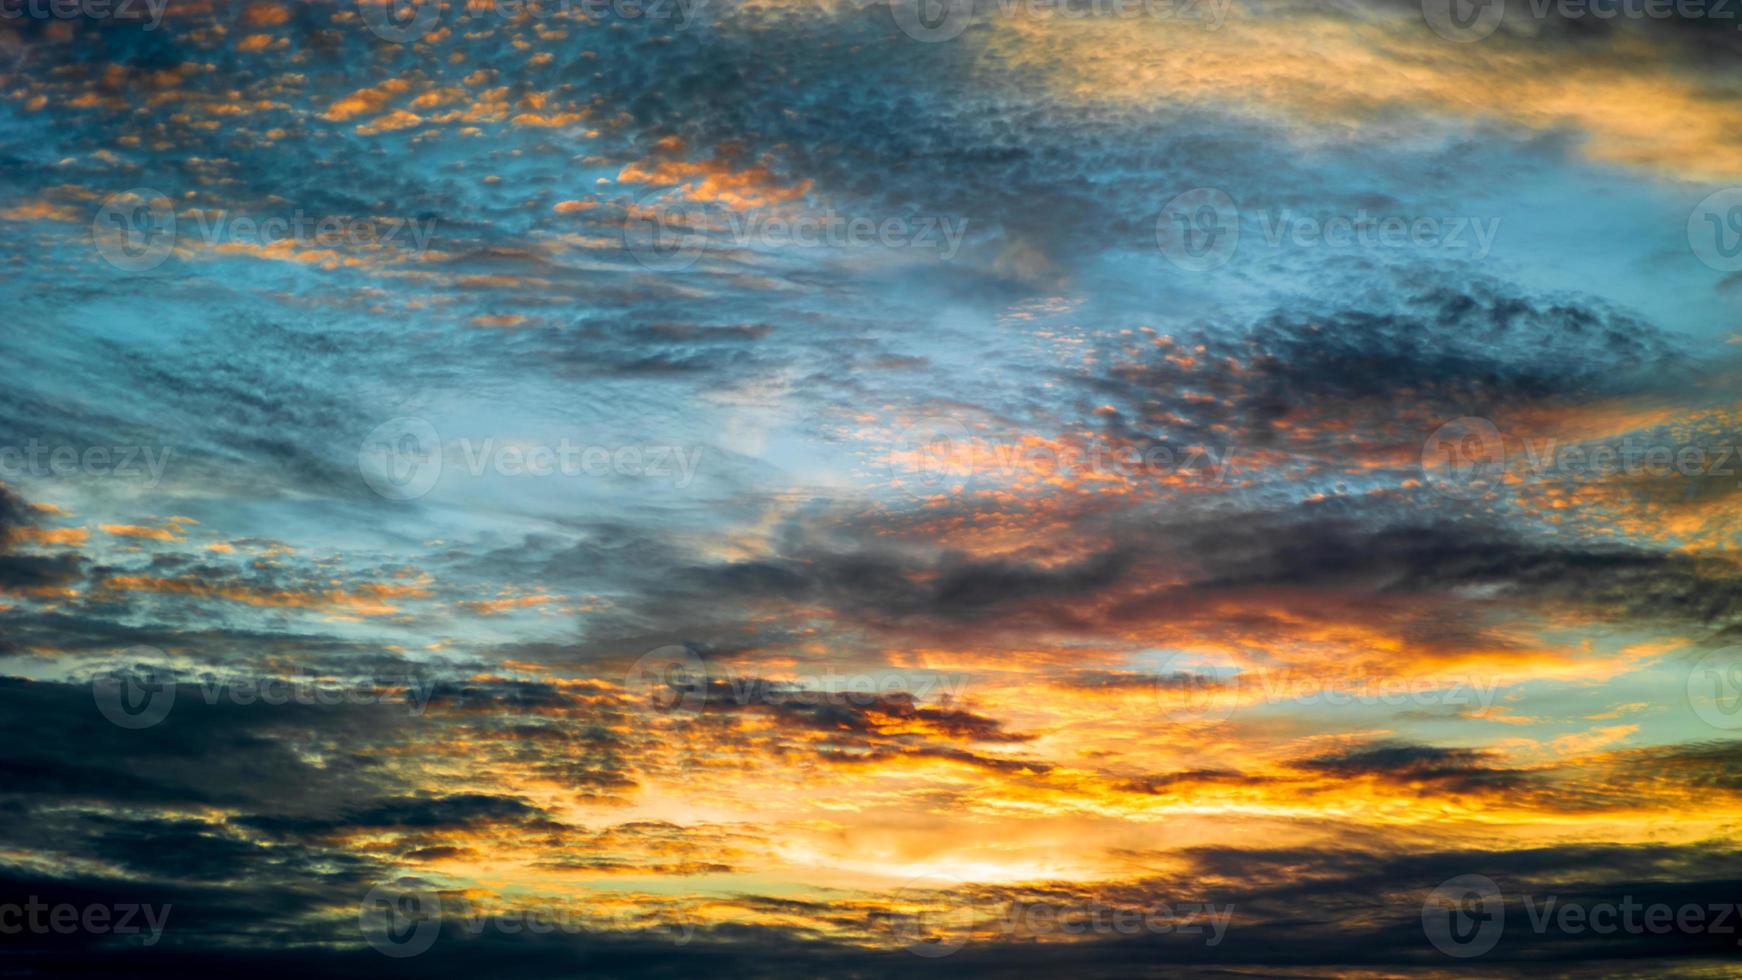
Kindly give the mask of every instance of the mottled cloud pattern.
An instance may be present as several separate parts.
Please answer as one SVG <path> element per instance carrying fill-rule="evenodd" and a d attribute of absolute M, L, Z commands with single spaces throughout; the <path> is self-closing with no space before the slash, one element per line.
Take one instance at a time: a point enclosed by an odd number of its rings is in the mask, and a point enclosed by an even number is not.
<path fill-rule="evenodd" d="M 957 0 L 414 1 L 5 0 L 0 11 L 0 581 L 0 951 L 19 975 L 754 976 L 1731 976 L 1742 953 L 1742 323 L 1742 38 L 1723 4 Z"/>

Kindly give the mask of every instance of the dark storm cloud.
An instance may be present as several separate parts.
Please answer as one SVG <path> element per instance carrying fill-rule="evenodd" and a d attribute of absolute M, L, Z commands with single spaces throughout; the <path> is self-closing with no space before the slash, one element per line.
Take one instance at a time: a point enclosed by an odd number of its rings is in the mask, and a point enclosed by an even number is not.
<path fill-rule="evenodd" d="M 76 555 L 41 556 L 0 554 L 0 591 L 17 591 L 64 586 L 80 578 L 84 563 Z M 0 641 L 0 651 L 5 649 L 4 641 Z"/>
<path fill-rule="evenodd" d="M 38 526 L 40 515 L 12 488 L 0 482 L 0 592 L 61 587 L 75 581 L 83 574 L 85 563 L 77 554 L 69 553 L 54 555 L 28 555 L 15 553 L 15 545 L 22 537 L 21 530 Z M 14 645 L 0 636 L 0 655 L 4 655 Z"/>
<path fill-rule="evenodd" d="M 478 712 L 489 714 L 504 712 L 543 711 L 568 709 L 576 705 L 576 698 L 555 686 L 545 682 L 504 679 L 492 679 L 488 681 L 441 680 L 432 684 L 427 691 L 428 702 L 432 707 L 458 712 Z"/>
<path fill-rule="evenodd" d="M 1695 370 L 1679 343 L 1634 316 L 1569 300 L 1524 297 L 1490 283 L 1467 289 L 1419 285 L 1393 310 L 1341 309 L 1320 315 L 1274 314 L 1237 333 L 1180 337 L 1175 345 L 1120 358 L 1103 373 L 1079 379 L 1098 397 L 1112 397 L 1125 409 L 1106 423 L 1116 435 L 1139 440 L 1167 433 L 1241 446 L 1269 446 L 1278 440 L 1274 424 L 1291 415 L 1308 424 L 1351 419 L 1362 424 L 1355 436 L 1384 439 L 1388 423 L 1411 418 L 1486 417 L 1533 405 L 1570 405 L 1623 394 L 1649 395 L 1671 384 L 1685 391 Z M 1432 429 L 1404 436 L 1419 445 Z M 1337 444 L 1319 435 L 1323 453 Z"/>
<path fill-rule="evenodd" d="M 1093 556 L 1069 564 L 1009 557 L 987 561 L 933 548 L 893 549 L 879 525 L 842 513 L 816 515 L 791 527 L 775 557 L 715 565 L 679 567 L 647 577 L 646 591 L 625 608 L 646 610 L 647 622 L 658 622 L 658 610 L 680 609 L 692 632 L 666 618 L 663 635 L 696 643 L 732 635 L 726 623 L 754 623 L 786 607 L 823 605 L 850 623 L 897 630 L 971 624 L 1014 632 L 1036 626 L 1092 634 L 1113 625 L 1210 614 L 1206 599 L 1271 590 L 1282 603 L 1294 592 L 1394 601 L 1408 596 L 1433 597 L 1443 605 L 1411 607 L 1426 637 L 1445 640 L 1472 626 L 1443 618 L 1479 590 L 1486 604 L 1537 616 L 1544 607 L 1572 609 L 1599 621 L 1698 627 L 1715 633 L 1733 626 L 1742 612 L 1742 569 L 1723 556 L 1665 552 L 1640 545 L 1559 540 L 1485 519 L 1425 519 L 1419 500 L 1351 497 L 1262 510 L 1221 507 L 1185 522 L 1140 508 L 1101 517 L 1104 526 L 1084 538 L 1101 546 Z M 1105 604 L 1094 616 L 1083 613 L 1083 598 Z M 633 618 L 605 616 L 599 622 L 631 626 Z M 746 617 L 744 602 L 753 602 L 760 615 Z M 1084 677 L 1084 686 L 1118 679 Z"/>
<path fill-rule="evenodd" d="M 1500 598 L 1526 604 L 1571 604 L 1605 618 L 1729 628 L 1742 613 L 1742 567 L 1728 557 L 1673 553 L 1622 544 L 1573 544 L 1542 540 L 1493 524 L 1474 521 L 1425 524 L 1384 520 L 1381 512 L 1355 510 L 1315 513 L 1319 508 L 1305 508 L 1291 515 L 1254 516 L 1200 538 L 1207 574 L 1192 586 L 1207 591 L 1262 586 L 1292 586 L 1392 593 L 1452 594 L 1463 588 L 1488 587 Z"/>
<path fill-rule="evenodd" d="M 1122 553 L 1103 554 L 1076 564 L 1050 569 L 1026 562 L 976 560 L 963 557 L 946 557 L 926 570 L 935 574 L 922 584 L 911 573 L 919 569 L 895 555 L 866 550 L 849 554 L 830 553 L 820 549 L 799 553 L 782 562 L 749 562 L 695 570 L 696 586 L 704 592 L 802 601 L 821 600 L 846 610 L 858 607 L 898 616 L 967 617 L 982 615 L 998 607 L 1022 602 L 1092 594 L 1117 583 L 1130 563 Z"/>
<path fill-rule="evenodd" d="M 474 575 L 496 565 L 500 577 L 590 588 L 609 582 L 613 604 L 586 617 L 584 635 L 571 643 L 514 643 L 499 654 L 517 660 L 620 665 L 661 645 L 690 644 L 706 659 L 755 677 L 759 657 L 782 654 L 806 635 L 786 615 L 794 609 L 825 613 L 841 643 L 851 645 L 860 635 L 1017 636 L 1040 629 L 1057 636 L 1096 636 L 1146 623 L 1263 628 L 1269 614 L 1286 607 L 1313 621 L 1381 616 L 1432 649 L 1459 643 L 1504 647 L 1503 638 L 1483 632 L 1496 612 L 1536 621 L 1548 610 L 1574 613 L 1593 622 L 1692 629 L 1714 643 L 1742 617 L 1742 569 L 1722 555 L 1663 551 L 1647 546 L 1547 535 L 1485 515 L 1434 514 L 1440 500 L 1424 489 L 1417 494 L 1354 496 L 1252 509 L 1223 503 L 1202 509 L 1104 508 L 1076 524 L 1078 559 L 1061 563 L 1044 552 L 983 558 L 940 547 L 914 532 L 892 537 L 896 522 L 842 508 L 813 510 L 785 524 L 766 555 L 743 561 L 699 563 L 672 539 L 652 535 L 528 541 L 527 546 L 450 559 Z M 1153 676 L 1093 670 L 1064 679 L 1077 687 L 1156 687 Z M 983 505 L 970 497 L 927 512 L 928 520 L 974 519 Z M 560 696 L 535 685 L 513 696 L 530 704 Z M 1236 601 L 1253 595 L 1269 596 L 1270 613 Z M 1168 683 L 1199 686 L 1214 679 L 1180 673 Z M 486 700 L 505 696 L 507 689 L 479 693 Z"/>
<path fill-rule="evenodd" d="M 758 678 L 736 678 L 709 682 L 706 704 L 710 709 L 769 712 L 784 726 L 813 729 L 845 736 L 881 736 L 885 727 L 899 731 L 917 726 L 947 738 L 981 742 L 1023 742 L 1033 737 L 1004 731 L 1000 721 L 962 709 L 923 707 L 908 693 L 887 693 L 871 695 L 805 689 L 797 685 Z"/>
<path fill-rule="evenodd" d="M 423 831 L 461 829 L 498 823 L 559 826 L 542 810 L 521 799 L 483 794 L 457 794 L 446 796 L 427 795 L 380 800 L 329 818 L 292 819 L 269 815 L 254 815 L 235 818 L 236 823 L 275 835 L 319 837 L 325 835 L 375 830 Z"/>
<path fill-rule="evenodd" d="M 469 976 L 481 968 L 537 975 L 584 966 L 622 976 L 670 976 L 704 969 L 747 970 L 770 978 L 847 970 L 863 976 L 965 975 L 1020 976 L 1051 969 L 1089 976 L 1126 976 L 1163 964 L 1179 976 L 1311 973 L 1335 965 L 1410 976 L 1473 967 L 1435 950 L 1422 930 L 1423 904 L 1436 886 L 1459 875 L 1484 874 L 1504 895 L 1504 929 L 1495 947 L 1472 966 L 1493 976 L 1615 976 L 1724 961 L 1734 937 L 1715 934 L 1536 930 L 1528 908 L 1553 898 L 1558 905 L 1732 903 L 1742 868 L 1735 850 L 1715 844 L 1703 847 L 1566 846 L 1497 851 L 1411 851 L 1191 848 L 1185 876 L 1081 886 L 975 886 L 957 893 L 957 906 L 990 918 L 1035 908 L 1070 909 L 1090 900 L 1106 908 L 1153 909 L 1157 902 L 1231 904 L 1233 915 L 1219 945 L 1180 933 L 1086 934 L 1071 943 L 1014 943 L 994 936 L 973 940 L 943 959 L 921 959 L 901 949 L 895 934 L 883 950 L 835 945 L 813 935 L 726 923 L 701 928 L 685 946 L 648 936 L 469 933 L 462 920 L 466 903 L 456 903 L 431 954 L 395 961 L 366 950 L 339 954 L 304 945 L 261 961 L 213 941 L 249 919 L 219 913 L 219 898 L 250 909 L 254 931 L 272 936 L 294 924 L 304 934 L 343 935 L 357 920 L 343 881 L 276 895 L 240 884 L 227 893 L 12 877 L 5 893 L 94 900 L 174 901 L 185 917 L 171 919 L 176 941 L 149 955 L 134 951 L 126 959 L 131 975 L 167 975 L 192 965 L 230 964 L 269 976 L 290 968 L 342 976 Z M 791 920 L 848 924 L 857 910 L 837 900 L 829 903 L 745 897 Z M 105 963 L 104 951 L 85 940 L 54 944 L 36 940 L 23 955 L 51 969 L 56 955 L 79 951 Z M 320 898 L 343 907 L 326 914 L 314 907 Z"/>
<path fill-rule="evenodd" d="M 1493 765 L 1497 757 L 1485 751 L 1402 744 L 1383 744 L 1356 748 L 1340 753 L 1301 760 L 1292 763 L 1295 767 L 1342 777 L 1369 777 L 1404 785 L 1427 783 L 1445 791 L 1459 793 L 1502 792 L 1522 787 L 1529 779 L 1526 773 Z"/>
<path fill-rule="evenodd" d="M 572 329 L 527 337 L 527 346 L 550 353 L 570 374 L 609 377 L 627 376 L 708 375 L 718 379 L 745 378 L 770 372 L 788 351 L 778 348 L 771 353 L 757 349 L 774 329 L 767 325 L 654 322 L 613 318 L 579 321 Z"/>
<path fill-rule="evenodd" d="M 0 542 L 7 542 L 17 528 L 35 525 L 36 516 L 26 501 L 10 487 L 0 483 Z"/>
<path fill-rule="evenodd" d="M 1696 794 L 1742 794 L 1742 739 L 1696 742 L 1619 752 L 1611 763 L 1617 788 L 1622 792 L 1641 785 L 1672 784 L 1685 787 Z"/>
<path fill-rule="evenodd" d="M 1642 6 L 1568 3 L 1536 1 L 1509 5 L 1493 37 L 1484 39 L 1487 45 L 1521 49 L 1550 48 L 1591 58 L 1614 56 L 1641 41 L 1666 46 L 1677 60 L 1711 80 L 1714 89 L 1728 85 L 1742 42 L 1735 29 L 1736 13 L 1727 3 L 1684 3 Z M 1420 16 L 1421 7 L 1406 0 L 1365 0 L 1367 5 L 1413 17 Z"/>
<path fill-rule="evenodd" d="M 309 629 L 255 627 L 239 620 L 217 624 L 210 612 L 192 616 L 181 606 L 158 606 L 153 611 L 162 617 L 161 621 L 142 617 L 143 607 L 124 596 L 86 596 L 67 602 L 61 611 L 11 610 L 0 614 L 5 636 L 0 637 L 0 655 L 22 655 L 34 650 L 52 649 L 82 656 L 108 655 L 126 648 L 145 647 L 171 651 L 222 673 L 259 668 L 262 661 L 289 656 L 304 671 L 315 676 L 372 677 L 391 684 L 421 677 L 424 671 L 401 656 L 383 652 L 379 644 L 351 640 Z"/>
<path fill-rule="evenodd" d="M 208 702 L 198 684 L 181 684 L 168 714 L 154 726 L 131 730 L 114 725 L 101 714 L 92 685 L 0 678 L 0 697 L 8 707 L 0 718 L 0 732 L 14 749 L 3 762 L 10 775 L 0 792 L 34 798 L 47 805 L 57 800 L 242 806 L 267 805 L 291 814 L 366 792 L 372 798 L 398 782 L 366 746 L 396 743 L 417 720 L 401 705 L 245 704 L 221 697 Z M 298 749 L 317 749 L 331 754 L 318 767 Z"/>
<path fill-rule="evenodd" d="M 1259 785 L 1272 781 L 1265 777 L 1252 776 L 1238 772 L 1226 770 L 1195 769 L 1130 780 L 1118 784 L 1118 788 L 1125 791 L 1155 795 L 1168 795 L 1174 793 L 1178 788 L 1207 785 Z"/>

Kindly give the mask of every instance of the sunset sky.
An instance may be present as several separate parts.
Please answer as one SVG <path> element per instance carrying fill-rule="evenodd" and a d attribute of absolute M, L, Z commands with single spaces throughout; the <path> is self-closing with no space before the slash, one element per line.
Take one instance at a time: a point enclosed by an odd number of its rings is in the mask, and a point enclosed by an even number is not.
<path fill-rule="evenodd" d="M 0 972 L 25 976 L 1742 976 L 1742 209 L 1742 8 L 1517 0 L 560 0 L 457 3 L 0 0 Z M 1597 924 L 1628 905 L 1671 908 L 1668 927 Z M 76 927 L 32 923 L 30 905 L 78 909 Z M 159 917 L 149 931 L 115 922 L 132 905 Z"/>

